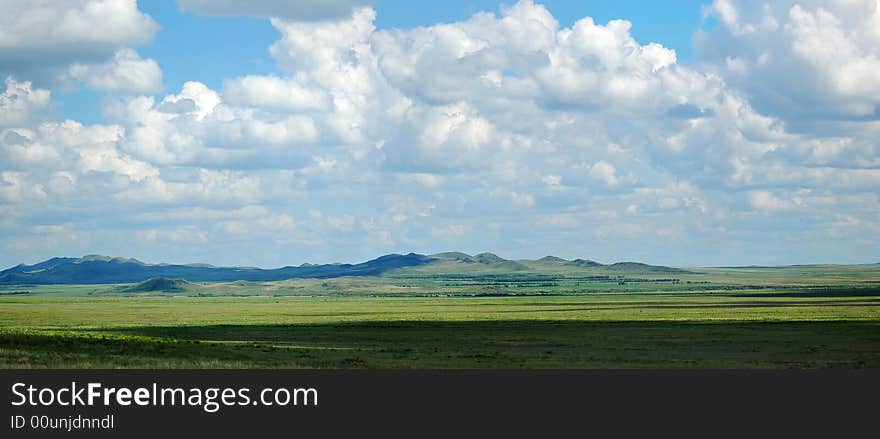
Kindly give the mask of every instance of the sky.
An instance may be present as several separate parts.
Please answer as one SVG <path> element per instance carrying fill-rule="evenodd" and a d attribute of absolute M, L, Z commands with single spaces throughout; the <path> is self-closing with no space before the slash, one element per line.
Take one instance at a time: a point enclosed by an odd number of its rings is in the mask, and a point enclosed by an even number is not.
<path fill-rule="evenodd" d="M 493 252 L 507 258 L 563 257 L 689 266 L 880 262 L 880 0 L 552 1 L 473 1 L 423 2 L 351 0 L 179 0 L 175 1 L 73 0 L 62 2 L 0 1 L 0 141 L 0 268 L 62 256 L 104 254 L 148 261 L 274 267 L 304 263 L 357 262 L 388 253 Z"/>

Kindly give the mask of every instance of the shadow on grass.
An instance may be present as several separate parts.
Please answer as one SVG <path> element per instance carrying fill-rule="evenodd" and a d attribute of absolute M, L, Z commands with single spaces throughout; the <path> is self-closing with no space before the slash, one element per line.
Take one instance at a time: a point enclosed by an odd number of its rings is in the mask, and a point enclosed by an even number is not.
<path fill-rule="evenodd" d="M 654 322 L 510 321 L 418 321 L 283 325 L 227 325 L 119 328 L 57 333 L 0 331 L 0 365 L 7 367 L 146 367 L 336 368 L 562 368 L 649 367 L 653 368 L 708 367 L 771 368 L 880 367 L 880 321 L 752 322 Z"/>
<path fill-rule="evenodd" d="M 227 361 L 232 359 L 227 353 L 217 354 L 193 341 L 152 339 L 141 337 L 107 335 L 85 332 L 47 332 L 37 331 L 15 332 L 15 330 L 6 329 L 0 333 L 0 368 L 102 368 L 171 367 L 175 364 L 188 364 L 194 366 L 198 363 L 207 364 L 222 357 Z M 186 361 L 200 357 L 200 362 Z"/>

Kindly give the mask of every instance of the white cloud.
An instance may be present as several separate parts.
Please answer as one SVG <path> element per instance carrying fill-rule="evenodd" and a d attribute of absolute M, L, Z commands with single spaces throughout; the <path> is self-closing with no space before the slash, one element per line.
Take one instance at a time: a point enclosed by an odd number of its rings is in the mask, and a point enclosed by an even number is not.
<path fill-rule="evenodd" d="M 8 167 L 16 169 L 23 169 L 44 167 L 60 160 L 61 156 L 54 146 L 35 142 L 31 140 L 34 133 L 27 130 L 17 129 L 19 130 L 7 130 L 0 145 L 0 157 L 3 157 Z"/>
<path fill-rule="evenodd" d="M 52 145 L 57 153 L 75 161 L 64 163 L 69 166 L 75 163 L 78 171 L 82 173 L 99 172 L 107 172 L 127 177 L 133 181 L 142 181 L 149 177 L 156 177 L 159 171 L 147 163 L 135 159 L 122 153 L 117 146 L 124 137 L 124 130 L 118 126 L 104 126 L 100 125 L 84 126 L 76 122 L 69 120 L 61 123 L 43 123 L 38 130 L 38 137 L 34 143 Z"/>
<path fill-rule="evenodd" d="M 53 194 L 66 195 L 72 193 L 76 188 L 78 177 L 73 173 L 65 171 L 57 171 L 52 174 L 48 183 L 48 187 Z"/>
<path fill-rule="evenodd" d="M 209 114 L 210 114 L 221 101 L 220 97 L 217 93 L 201 83 L 193 81 L 189 81 L 183 84 L 180 94 L 174 95 L 169 95 L 164 97 L 158 109 L 163 112 L 172 113 L 192 113 L 198 120 L 202 120 Z M 177 104 L 173 110 L 169 111 L 169 104 Z"/>
<path fill-rule="evenodd" d="M 592 165 L 589 172 L 590 176 L 603 182 L 607 186 L 612 187 L 617 185 L 619 181 L 616 175 L 616 168 L 608 162 L 601 161 Z"/>
<path fill-rule="evenodd" d="M 855 119 L 877 119 L 880 101 L 880 50 L 877 27 L 880 22 L 880 7 L 875 0 L 828 1 L 808 0 L 795 2 L 791 0 L 770 3 L 759 9 L 750 2 L 742 0 L 716 0 L 706 13 L 720 19 L 722 25 L 711 31 L 698 34 L 697 45 L 699 57 L 737 86 L 746 91 L 757 107 L 796 123 L 802 118 L 814 119 L 828 116 Z"/>
<path fill-rule="evenodd" d="M 791 33 L 793 53 L 807 61 L 822 75 L 822 80 L 827 81 L 834 91 L 845 97 L 857 97 L 868 98 L 876 104 L 880 99 L 880 77 L 877 73 L 880 69 L 880 48 L 876 47 L 876 41 L 868 41 L 862 42 L 849 26 L 850 22 L 845 24 L 834 14 L 822 8 L 810 11 L 796 4 L 789 11 L 789 22 L 786 29 Z M 880 15 L 880 9 L 875 2 L 862 2 L 868 16 L 856 26 L 873 26 Z M 866 105 L 861 109 L 866 115 L 871 115 L 875 109 L 872 105 Z M 854 105 L 853 110 L 859 113 L 859 107 Z"/>
<path fill-rule="evenodd" d="M 367 121 L 372 111 L 382 111 L 382 99 L 388 97 L 379 91 L 384 81 L 375 75 L 374 62 L 368 40 L 374 30 L 375 10 L 364 8 L 355 11 L 350 19 L 332 22 L 306 23 L 272 19 L 272 23 L 282 35 L 281 39 L 270 47 L 270 52 L 281 67 L 297 74 L 297 79 L 315 84 L 329 95 L 333 105 L 331 113 L 327 115 L 326 124 L 332 133 L 339 141 L 351 144 L 365 142 Z M 378 119 L 383 114 L 374 114 Z"/>
<path fill-rule="evenodd" d="M 793 203 L 776 197 L 772 192 L 766 191 L 750 191 L 748 194 L 748 198 L 751 206 L 759 210 L 785 210 L 793 207 Z"/>
<path fill-rule="evenodd" d="M 153 97 L 132 97 L 116 103 L 110 111 L 112 118 L 127 128 L 127 135 L 122 145 L 125 151 L 144 160 L 164 165 L 195 165 L 213 167 L 235 167 L 259 162 L 261 166 L 300 165 L 308 155 L 304 149 L 295 147 L 315 143 L 321 134 L 312 116 L 304 114 L 279 114 L 262 112 L 249 108 L 235 107 L 224 104 L 220 95 L 203 84 L 195 82 L 186 82 L 179 94 L 165 96 L 157 103 Z"/>
<path fill-rule="evenodd" d="M 469 104 L 462 102 L 456 104 L 432 107 L 418 107 L 407 112 L 398 132 L 389 139 L 382 150 L 391 168 L 399 170 L 430 171 L 447 170 L 466 167 L 485 156 L 484 147 L 490 146 L 492 141 L 496 139 L 494 128 L 490 122 L 475 111 Z"/>
<path fill-rule="evenodd" d="M 0 58 L 16 53 L 24 55 L 23 51 L 29 51 L 32 56 L 34 51 L 61 53 L 67 51 L 87 51 L 97 48 L 113 47 L 149 42 L 159 28 L 158 24 L 149 16 L 138 10 L 136 0 L 71 0 L 59 1 L 1 0 L 0 7 L 5 13 L 0 16 Z"/>
<path fill-rule="evenodd" d="M 326 109 L 329 105 L 329 98 L 319 89 L 311 88 L 298 84 L 295 80 L 281 78 L 273 76 L 247 76 L 228 80 L 224 83 L 223 94 L 230 103 L 243 106 L 250 106 L 285 111 L 316 110 Z"/>
<path fill-rule="evenodd" d="M 159 92 L 162 87 L 162 73 L 157 63 L 151 59 L 141 59 L 135 51 L 130 49 L 120 49 L 114 54 L 113 58 L 103 63 L 91 64 L 74 63 L 67 68 L 66 76 L 75 81 L 80 81 L 97 90 L 116 92 L 121 91 L 125 92 L 146 93 Z"/>
<path fill-rule="evenodd" d="M 27 124 L 36 113 L 46 109 L 50 103 L 50 92 L 47 90 L 33 88 L 31 82 L 25 81 L 19 81 L 10 76 L 5 79 L 6 90 L 0 96 L 0 127 L 17 126 Z"/>
<path fill-rule="evenodd" d="M 81 84 L 103 91 L 155 92 L 161 88 L 161 71 L 155 61 L 142 59 L 129 47 L 150 42 L 160 26 L 148 15 L 139 10 L 136 0 L 78 0 L 52 1 L 0 0 L 0 64 L 5 72 L 33 81 L 41 86 L 64 87 Z"/>
<path fill-rule="evenodd" d="M 30 183 L 27 179 L 27 175 L 21 172 L 0 171 L 0 200 L 13 203 L 22 201 L 25 199 L 41 199 L 45 198 L 46 194 L 42 185 L 35 183 Z"/>

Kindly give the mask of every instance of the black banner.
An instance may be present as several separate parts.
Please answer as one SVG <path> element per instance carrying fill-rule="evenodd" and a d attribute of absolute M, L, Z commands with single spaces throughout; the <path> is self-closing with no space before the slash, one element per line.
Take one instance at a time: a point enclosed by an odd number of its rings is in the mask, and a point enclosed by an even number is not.
<path fill-rule="evenodd" d="M 301 434 L 328 438 L 350 433 L 415 437 L 442 434 L 470 437 L 476 434 L 532 434 L 542 437 L 579 435 L 694 434 L 711 437 L 721 434 L 791 434 L 800 432 L 842 437 L 850 433 L 874 431 L 880 370 L 764 371 L 377 371 L 208 370 L 186 371 L 0 370 L 3 400 L 4 437 L 166 437 L 240 437 L 260 432 L 279 432 L 290 438 Z"/>

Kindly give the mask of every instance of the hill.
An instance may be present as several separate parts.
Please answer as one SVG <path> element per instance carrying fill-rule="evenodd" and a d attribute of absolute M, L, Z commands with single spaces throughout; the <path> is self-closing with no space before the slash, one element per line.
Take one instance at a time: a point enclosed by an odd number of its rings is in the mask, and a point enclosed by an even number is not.
<path fill-rule="evenodd" d="M 605 266 L 605 268 L 612 271 L 629 272 L 640 272 L 663 273 L 677 273 L 681 274 L 690 272 L 685 270 L 663 266 L 657 266 L 634 262 L 621 262 Z"/>
<path fill-rule="evenodd" d="M 451 261 L 467 263 L 478 263 L 472 256 L 459 252 L 446 252 L 432 255 L 430 256 L 441 261 Z"/>
<path fill-rule="evenodd" d="M 422 255 L 411 253 L 407 255 L 390 254 L 360 264 L 331 264 L 294 267 L 289 266 L 276 269 L 244 268 L 240 267 L 216 267 L 202 264 L 192 265 L 160 264 L 148 264 L 131 259 L 91 256 L 80 258 L 54 258 L 32 265 L 20 265 L 0 272 L 0 284 L 14 285 L 91 284 L 136 283 L 154 278 L 185 279 L 194 282 L 267 281 L 303 278 L 333 278 L 349 276 L 377 276 L 393 269 L 422 265 L 434 262 L 435 259 Z"/>
<path fill-rule="evenodd" d="M 170 279 L 161 277 L 159 278 L 152 278 L 138 284 L 126 287 L 120 288 L 118 292 L 129 293 L 141 293 L 160 292 L 164 293 L 175 292 L 183 292 L 190 291 L 198 286 L 182 279 Z"/>
<path fill-rule="evenodd" d="M 554 256 L 546 256 L 544 257 L 539 259 L 535 262 L 552 263 L 564 264 L 570 261 L 565 260 L 565 259 Z"/>
<path fill-rule="evenodd" d="M 604 265 L 591 260 L 579 259 L 581 258 L 573 260 L 568 263 L 575 266 L 586 267 L 599 267 Z"/>
<path fill-rule="evenodd" d="M 428 256 L 414 253 L 385 255 L 359 264 L 305 264 L 274 269 L 265 269 L 250 267 L 221 267 L 205 264 L 150 264 L 134 259 L 94 255 L 77 258 L 56 257 L 33 265 L 19 265 L 0 272 L 0 285 L 54 285 L 127 284 L 142 283 L 134 287 L 152 291 L 187 287 L 174 279 L 185 279 L 190 282 L 266 282 L 293 279 L 325 279 L 347 277 L 381 276 L 389 273 L 422 275 L 439 273 L 452 274 L 496 274 L 511 273 L 608 275 L 668 273 L 690 273 L 681 269 L 630 262 L 605 265 L 586 259 L 568 260 L 551 255 L 535 260 L 509 260 L 492 253 L 481 253 L 473 256 L 459 252 L 446 252 Z"/>

